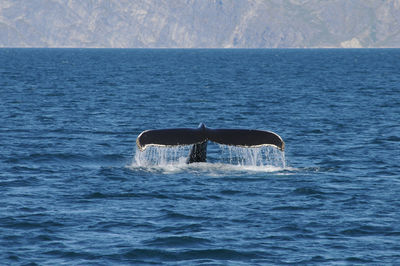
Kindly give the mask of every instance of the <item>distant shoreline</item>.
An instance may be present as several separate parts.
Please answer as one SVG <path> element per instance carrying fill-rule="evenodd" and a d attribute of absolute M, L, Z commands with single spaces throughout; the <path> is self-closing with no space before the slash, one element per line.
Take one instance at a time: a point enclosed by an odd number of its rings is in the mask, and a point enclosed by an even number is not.
<path fill-rule="evenodd" d="M 0 49 L 71 49 L 106 50 L 373 50 L 396 49 L 400 49 L 400 47 L 363 47 L 355 48 L 333 47 L 284 47 L 272 48 L 268 47 L 262 48 L 237 48 L 209 47 L 196 47 L 192 48 L 180 47 L 128 47 L 124 48 L 114 47 L 0 47 Z"/>

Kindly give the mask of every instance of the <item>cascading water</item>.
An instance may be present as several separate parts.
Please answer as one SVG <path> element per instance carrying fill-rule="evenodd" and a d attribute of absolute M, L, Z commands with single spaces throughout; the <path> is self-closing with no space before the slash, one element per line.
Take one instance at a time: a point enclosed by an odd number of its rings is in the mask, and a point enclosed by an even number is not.
<path fill-rule="evenodd" d="M 152 166 L 166 166 L 171 165 L 182 164 L 186 163 L 187 158 L 189 153 L 190 146 L 181 146 L 167 147 L 155 146 L 151 146 L 142 151 L 138 149 L 136 151 L 134 160 L 137 166 L 145 166 L 143 167 Z"/>
<path fill-rule="evenodd" d="M 240 147 L 232 146 L 220 145 L 221 151 L 221 161 L 231 164 L 235 165 L 246 166 L 253 166 L 257 167 L 272 166 L 276 167 L 285 168 L 286 166 L 285 153 L 275 148 L 268 146 L 259 147 L 253 148 Z"/>
<path fill-rule="evenodd" d="M 215 162 L 238 166 L 251 167 L 276 167 L 282 169 L 286 168 L 285 153 L 271 146 L 266 146 L 254 148 L 238 147 L 234 146 L 218 145 L 220 148 L 214 151 L 209 150 L 209 155 L 213 157 Z M 137 149 L 135 154 L 134 163 L 138 166 L 144 167 L 159 166 L 168 166 L 185 164 L 189 155 L 190 146 L 161 147 L 157 146 L 151 146 L 142 151 Z M 218 154 L 212 154 L 211 152 L 214 152 Z"/>

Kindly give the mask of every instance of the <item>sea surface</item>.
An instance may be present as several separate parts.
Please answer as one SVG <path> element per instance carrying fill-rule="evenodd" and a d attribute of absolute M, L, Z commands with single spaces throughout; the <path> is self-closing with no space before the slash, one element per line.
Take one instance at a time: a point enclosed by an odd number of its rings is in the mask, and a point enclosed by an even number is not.
<path fill-rule="evenodd" d="M 400 264 L 400 49 L 219 50 L 51 49 L 0 49 L 0 265 L 281 265 Z M 202 122 L 209 128 L 235 128 L 268 130 L 279 134 L 287 145 L 284 153 L 270 147 L 252 149 L 228 147 L 212 143 L 208 144 L 208 163 L 184 164 L 189 147 L 166 148 L 152 147 L 141 153 L 136 147 L 136 138 L 143 130 L 169 128 L 195 128 Z"/>

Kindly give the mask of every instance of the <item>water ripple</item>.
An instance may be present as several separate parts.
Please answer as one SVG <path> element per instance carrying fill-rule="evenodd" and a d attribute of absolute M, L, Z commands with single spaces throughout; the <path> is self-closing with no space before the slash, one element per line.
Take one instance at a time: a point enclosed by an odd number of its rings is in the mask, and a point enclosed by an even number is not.
<path fill-rule="evenodd" d="M 400 177 L 399 90 L 400 49 L 371 50 L 287 50 L 190 50 L 0 49 L 0 117 L 4 117 L 0 130 L 0 262 L 5 265 L 202 265 L 278 265 L 399 264 Z M 201 121 L 213 128 L 250 128 L 270 130 L 279 133 L 286 142 L 285 154 L 275 150 L 231 148 L 209 143 L 206 163 L 185 164 L 189 149 L 149 151 L 145 158 L 136 149 L 136 137 L 145 129 L 180 127 L 196 127 Z"/>

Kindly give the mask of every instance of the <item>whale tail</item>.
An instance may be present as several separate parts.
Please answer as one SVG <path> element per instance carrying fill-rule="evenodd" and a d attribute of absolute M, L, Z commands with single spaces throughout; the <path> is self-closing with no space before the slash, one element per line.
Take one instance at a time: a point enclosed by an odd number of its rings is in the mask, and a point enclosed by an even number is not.
<path fill-rule="evenodd" d="M 198 162 L 202 162 L 206 161 L 206 155 L 207 141 L 210 141 L 225 145 L 249 147 L 274 146 L 284 152 L 285 144 L 281 137 L 275 133 L 269 131 L 245 129 L 215 129 L 207 128 L 202 122 L 197 129 L 183 128 L 149 130 L 143 131 L 137 138 L 136 142 L 138 147 L 141 151 L 145 150 L 147 146 L 172 146 L 193 145 L 187 163 Z"/>

